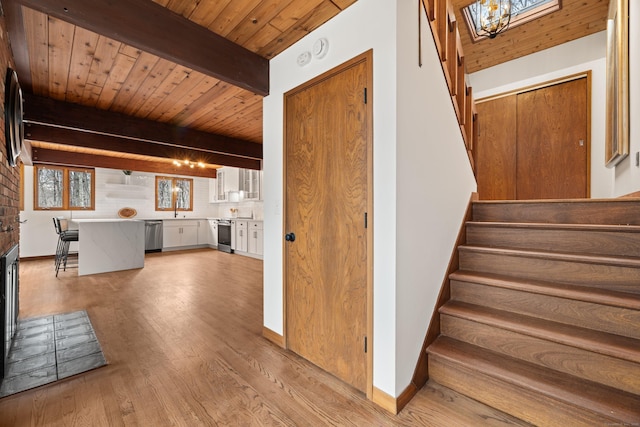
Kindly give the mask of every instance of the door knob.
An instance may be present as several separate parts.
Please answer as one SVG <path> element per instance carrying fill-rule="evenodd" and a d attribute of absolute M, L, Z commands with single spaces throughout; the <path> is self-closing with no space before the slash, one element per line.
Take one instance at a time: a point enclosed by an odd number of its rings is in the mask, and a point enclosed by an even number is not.
<path fill-rule="evenodd" d="M 295 235 L 292 231 L 291 233 L 287 233 L 285 236 L 285 240 L 290 242 L 294 242 L 295 240 Z"/>

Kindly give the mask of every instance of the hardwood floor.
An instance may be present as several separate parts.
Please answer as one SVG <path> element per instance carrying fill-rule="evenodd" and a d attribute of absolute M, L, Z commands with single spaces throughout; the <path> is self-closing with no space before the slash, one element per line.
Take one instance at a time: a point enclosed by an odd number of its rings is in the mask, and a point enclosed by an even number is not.
<path fill-rule="evenodd" d="M 52 260 L 30 260 L 21 262 L 20 314 L 22 318 L 86 309 L 108 362 L 107 366 L 75 377 L 0 400 L 0 426 L 193 426 L 204 425 L 233 426 L 325 426 L 484 426 L 525 425 L 439 386 L 427 384 L 397 417 L 389 414 L 369 401 L 359 392 L 292 353 L 279 348 L 262 337 L 262 261 L 207 249 L 147 255 L 145 269 L 79 277 L 75 269 L 62 272 L 56 280 Z"/>

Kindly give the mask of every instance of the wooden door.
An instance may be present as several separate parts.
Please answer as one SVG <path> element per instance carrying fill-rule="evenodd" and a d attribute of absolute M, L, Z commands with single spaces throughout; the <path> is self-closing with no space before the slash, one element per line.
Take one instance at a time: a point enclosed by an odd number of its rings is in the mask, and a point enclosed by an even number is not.
<path fill-rule="evenodd" d="M 516 112 L 517 95 L 513 94 L 508 96 L 501 97 L 489 102 L 478 103 L 476 107 L 478 115 L 478 133 L 476 163 L 476 174 L 479 197 L 484 200 L 512 200 L 516 199 Z"/>
<path fill-rule="evenodd" d="M 588 197 L 587 178 L 588 174 L 587 161 L 587 93 L 586 78 L 575 80 L 519 94 L 517 102 L 517 131 L 518 137 L 516 190 L 517 198 L 521 200 L 532 199 L 553 199 L 584 198 Z"/>
<path fill-rule="evenodd" d="M 370 52 L 284 95 L 285 97 L 285 233 L 295 233 L 295 240 L 285 242 L 286 336 L 288 348 L 360 390 L 369 388 L 369 359 L 365 347 L 369 321 L 370 271 L 370 234 L 364 219 L 371 205 L 371 104 L 366 104 L 365 91 L 371 79 Z"/>
<path fill-rule="evenodd" d="M 510 200 L 584 198 L 589 196 L 588 83 L 587 76 L 569 81 L 506 95 L 478 103 L 478 136 L 476 160 L 478 191 L 481 200 Z"/>

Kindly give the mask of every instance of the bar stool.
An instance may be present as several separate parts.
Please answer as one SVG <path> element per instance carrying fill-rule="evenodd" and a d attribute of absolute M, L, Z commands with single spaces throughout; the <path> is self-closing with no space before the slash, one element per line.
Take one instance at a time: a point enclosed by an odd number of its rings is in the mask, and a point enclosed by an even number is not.
<path fill-rule="evenodd" d="M 69 249 L 71 242 L 78 242 L 78 230 L 68 230 L 67 228 L 66 219 L 63 226 L 61 219 L 55 216 L 53 219 L 55 231 L 58 235 L 58 240 L 55 258 L 55 265 L 56 277 L 57 277 L 61 264 L 63 267 L 63 271 L 66 271 L 67 263 L 69 255 L 77 255 L 77 253 L 70 253 Z"/>

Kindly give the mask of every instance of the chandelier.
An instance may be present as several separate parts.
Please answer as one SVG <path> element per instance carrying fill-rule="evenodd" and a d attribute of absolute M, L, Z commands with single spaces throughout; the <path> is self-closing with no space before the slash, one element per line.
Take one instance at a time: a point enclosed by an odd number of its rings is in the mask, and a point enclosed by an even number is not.
<path fill-rule="evenodd" d="M 476 7 L 476 17 L 475 22 L 478 35 L 487 37 L 491 39 L 495 38 L 498 34 L 507 29 L 511 20 L 511 0 L 477 0 Z"/>

